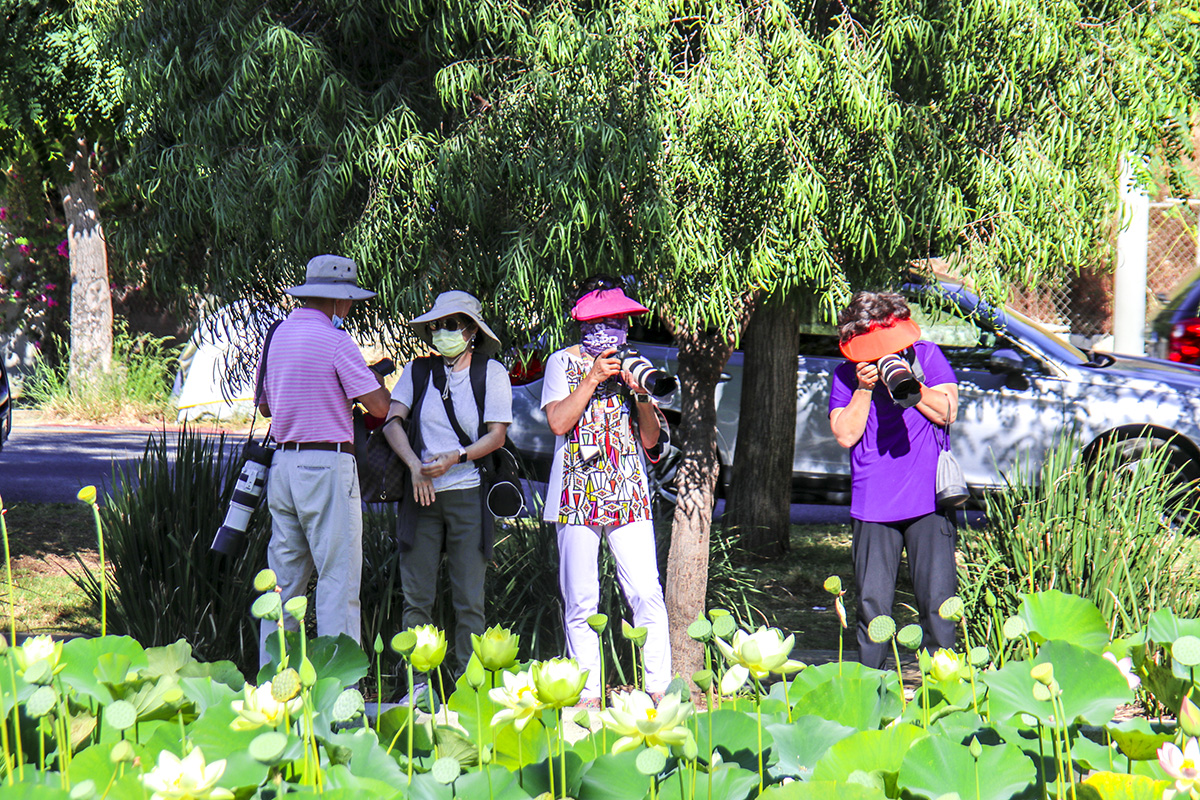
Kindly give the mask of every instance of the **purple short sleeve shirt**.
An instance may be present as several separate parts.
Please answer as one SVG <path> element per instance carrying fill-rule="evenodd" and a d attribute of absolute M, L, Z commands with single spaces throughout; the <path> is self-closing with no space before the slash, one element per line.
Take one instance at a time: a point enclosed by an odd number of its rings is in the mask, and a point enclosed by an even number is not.
<path fill-rule="evenodd" d="M 852 483 L 851 517 L 862 521 L 886 523 L 912 519 L 936 511 L 935 486 L 938 455 L 942 442 L 942 433 L 915 407 L 903 409 L 892 400 L 885 386 L 880 381 L 874 388 L 863 437 L 850 450 Z M 925 374 L 924 385 L 929 386 L 956 383 L 956 377 L 946 358 L 936 344 L 918 340 L 914 345 L 918 360 Z M 846 361 L 834 369 L 829 408 L 830 412 L 848 405 L 857 385 L 854 363 Z"/>
<path fill-rule="evenodd" d="M 346 332 L 334 327 L 329 317 L 317 309 L 298 308 L 277 328 L 266 355 L 264 397 L 272 413 L 271 430 L 273 438 L 280 442 L 349 442 L 354 440 L 350 401 L 380 388 L 356 343 Z"/>

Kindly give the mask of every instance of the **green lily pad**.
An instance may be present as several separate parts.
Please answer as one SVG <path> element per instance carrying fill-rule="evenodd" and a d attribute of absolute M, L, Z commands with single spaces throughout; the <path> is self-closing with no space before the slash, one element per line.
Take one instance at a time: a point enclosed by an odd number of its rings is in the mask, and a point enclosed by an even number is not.
<path fill-rule="evenodd" d="M 1053 663 L 1055 679 L 1062 692 L 1061 699 L 1066 719 L 1072 722 L 1080 718 L 1087 722 L 1102 725 L 1110 722 L 1117 706 L 1132 701 L 1132 693 L 1122 675 L 1100 656 L 1082 647 L 1062 641 L 1052 641 L 1044 644 L 1033 662 L 1009 662 L 1003 669 L 987 671 L 978 678 L 989 688 L 988 705 L 992 720 L 1002 722 L 1024 712 L 1046 722 L 1054 713 L 1052 704 L 1035 701 L 1034 686 L 1042 686 L 1029 675 L 1033 664 Z"/>
<path fill-rule="evenodd" d="M 1037 643 L 1054 640 L 1067 642 L 1096 653 L 1100 653 L 1110 640 L 1107 622 L 1094 603 L 1084 598 L 1053 590 L 1026 595 L 1018 611 L 1018 615 L 1025 623 L 1033 640 Z"/>
<path fill-rule="evenodd" d="M 813 780 L 847 781 L 854 772 L 882 773 L 885 779 L 894 782 L 894 776 L 900 769 L 906 755 L 915 742 L 929 735 L 926 731 L 912 725 L 901 723 L 882 730 L 860 731 L 833 744 L 828 751 L 816 764 L 812 776 Z"/>
<path fill-rule="evenodd" d="M 1136 718 L 1131 720 L 1109 724 L 1106 729 L 1125 757 L 1137 761 L 1148 761 L 1157 760 L 1157 750 L 1164 744 L 1174 740 L 1175 732 L 1173 728 L 1167 729 L 1160 726 L 1154 726 L 1145 718 Z"/>
<path fill-rule="evenodd" d="M 1122 774 L 1113 772 L 1101 772 L 1092 775 L 1083 782 L 1083 786 L 1092 789 L 1103 800 L 1159 800 L 1163 795 L 1164 790 L 1172 786 L 1172 781 L 1156 780 L 1147 776 Z M 1080 797 L 1085 797 L 1081 792 Z"/>
<path fill-rule="evenodd" d="M 970 797 L 979 800 L 1008 800 L 1023 791 L 1037 776 L 1035 765 L 1018 747 L 1009 744 L 982 747 L 978 762 L 971 754 L 969 748 L 939 736 L 930 736 L 915 742 L 904 758 L 897 781 L 900 788 L 906 792 L 933 798 L 956 792 L 962 798 Z"/>

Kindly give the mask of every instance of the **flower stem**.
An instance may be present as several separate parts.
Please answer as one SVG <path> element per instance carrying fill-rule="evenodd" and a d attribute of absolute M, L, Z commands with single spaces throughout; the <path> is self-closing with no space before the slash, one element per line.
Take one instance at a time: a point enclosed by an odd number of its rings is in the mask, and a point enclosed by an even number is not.
<path fill-rule="evenodd" d="M 97 536 L 101 595 L 101 636 L 105 636 L 107 629 L 107 573 L 104 548 L 104 542 L 100 514 L 98 506 L 94 501 L 91 504 Z"/>
<path fill-rule="evenodd" d="M 413 681 L 414 683 L 414 674 L 411 662 L 407 662 L 407 668 L 409 707 L 409 713 L 407 721 L 407 775 L 410 787 L 412 779 L 413 749 L 413 720 L 415 712 L 415 703 Z"/>
<path fill-rule="evenodd" d="M 762 735 L 761 686 L 757 677 L 755 677 L 754 681 L 756 692 L 755 700 L 757 715 L 758 763 L 759 781 L 759 794 L 761 795 L 764 790 L 764 776 Z"/>

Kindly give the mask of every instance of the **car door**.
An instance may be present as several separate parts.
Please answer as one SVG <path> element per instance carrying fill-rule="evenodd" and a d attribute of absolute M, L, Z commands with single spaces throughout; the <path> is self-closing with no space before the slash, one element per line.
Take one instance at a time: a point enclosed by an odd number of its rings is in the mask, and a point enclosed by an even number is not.
<path fill-rule="evenodd" d="M 1038 466 L 1067 423 L 1064 378 L 1051 359 L 1038 351 L 1034 342 L 1023 336 L 1018 321 L 992 315 L 966 292 L 948 296 L 932 291 L 915 292 L 909 299 L 914 319 L 921 328 L 922 338 L 937 343 L 957 375 L 959 394 L 958 422 L 951 426 L 951 446 L 962 467 L 969 487 L 1003 487 L 1005 473 L 1010 475 L 1018 463 Z M 1007 372 L 997 371 L 993 355 L 1007 350 L 1013 367 Z"/>

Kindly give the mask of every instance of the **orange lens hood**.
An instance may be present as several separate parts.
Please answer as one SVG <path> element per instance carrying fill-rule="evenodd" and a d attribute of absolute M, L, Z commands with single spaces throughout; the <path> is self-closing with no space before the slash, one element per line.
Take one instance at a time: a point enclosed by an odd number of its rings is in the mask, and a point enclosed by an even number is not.
<path fill-rule="evenodd" d="M 847 342 L 840 344 L 840 350 L 847 359 L 854 362 L 873 362 L 885 355 L 899 352 L 909 347 L 920 338 L 920 328 L 911 319 L 897 320 L 891 327 L 877 327 L 865 333 L 855 336 Z"/>

